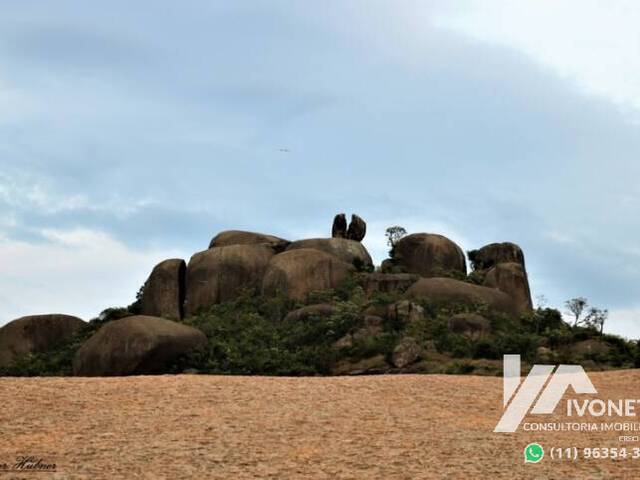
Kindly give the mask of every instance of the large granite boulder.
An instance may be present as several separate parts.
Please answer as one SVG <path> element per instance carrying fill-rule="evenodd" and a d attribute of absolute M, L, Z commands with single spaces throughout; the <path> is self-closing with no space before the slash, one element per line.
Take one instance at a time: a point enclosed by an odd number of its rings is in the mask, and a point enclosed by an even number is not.
<path fill-rule="evenodd" d="M 186 264 L 184 260 L 180 259 L 170 259 L 162 262 L 155 266 L 144 286 L 143 294 L 140 300 L 140 312 L 142 315 L 155 316 L 165 318 L 172 320 L 180 320 L 183 315 L 183 308 L 185 293 Z"/>
<path fill-rule="evenodd" d="M 347 238 L 358 242 L 362 241 L 366 235 L 366 222 L 362 218 L 355 214 L 352 214 L 351 221 L 348 227 L 347 234 L 346 233 Z"/>
<path fill-rule="evenodd" d="M 236 230 L 230 230 L 221 232 L 212 239 L 209 246 L 211 248 L 234 245 L 248 245 L 263 244 L 269 246 L 277 253 L 278 253 L 284 250 L 290 242 L 287 240 L 271 235 L 246 231 Z"/>
<path fill-rule="evenodd" d="M 332 226 L 332 238 L 346 238 L 347 234 L 347 224 L 346 217 L 344 213 L 340 213 L 335 216 Z"/>
<path fill-rule="evenodd" d="M 425 277 L 448 276 L 451 272 L 466 275 L 466 266 L 465 255 L 461 248 L 449 239 L 441 235 L 425 233 L 416 233 L 404 237 L 395 244 L 393 264 L 401 267 L 405 272 L 418 274 Z"/>
<path fill-rule="evenodd" d="M 337 313 L 338 309 L 334 306 L 330 304 L 316 304 L 303 307 L 292 311 L 287 314 L 284 319 L 284 323 L 293 323 L 305 321 L 310 319 L 328 317 Z"/>
<path fill-rule="evenodd" d="M 332 289 L 338 286 L 351 275 L 355 272 L 355 267 L 341 260 L 335 256 L 319 250 L 306 248 L 286 251 L 274 256 L 269 263 L 263 280 L 262 289 L 265 294 L 273 294 L 280 292 L 294 299 L 306 301 L 310 292 Z"/>
<path fill-rule="evenodd" d="M 533 308 L 532 303 L 530 289 L 526 272 L 520 263 L 510 262 L 505 263 L 499 263 L 492 267 L 485 273 L 483 285 L 489 287 L 496 288 L 508 294 L 513 300 L 515 305 L 519 312 L 524 312 L 529 311 Z"/>
<path fill-rule="evenodd" d="M 477 250 L 468 251 L 469 259 L 474 269 L 481 270 L 490 268 L 497 264 L 514 262 L 520 264 L 524 269 L 525 265 L 523 250 L 517 245 L 510 242 L 504 242 L 489 244 Z"/>
<path fill-rule="evenodd" d="M 316 238 L 312 239 L 306 239 L 292 242 L 285 251 L 300 249 L 316 249 L 330 254 L 351 265 L 369 268 L 374 266 L 370 255 L 366 249 L 360 242 L 343 238 Z"/>
<path fill-rule="evenodd" d="M 191 258 L 187 267 L 186 282 L 185 315 L 192 315 L 202 308 L 233 299 L 244 289 L 260 289 L 268 263 L 274 255 L 273 249 L 263 244 L 241 244 L 214 248 L 196 254 Z"/>
<path fill-rule="evenodd" d="M 20 356 L 30 353 L 42 353 L 71 340 L 76 332 L 87 324 L 82 320 L 76 317 L 62 314 L 47 314 L 22 317 L 12 321 L 0 328 L 0 367 L 9 366 Z"/>
<path fill-rule="evenodd" d="M 419 279 L 421 276 L 414 274 L 401 274 L 381 273 L 378 272 L 361 275 L 361 283 L 364 290 L 367 294 L 379 292 L 380 293 L 403 292 Z"/>
<path fill-rule="evenodd" d="M 421 278 L 405 292 L 404 297 L 411 300 L 425 300 L 436 303 L 443 303 L 460 304 L 472 307 L 485 304 L 489 310 L 506 314 L 512 316 L 517 316 L 518 311 L 511 297 L 505 293 L 497 289 L 477 285 L 449 278 Z"/>
<path fill-rule="evenodd" d="M 73 360 L 73 371 L 75 376 L 113 376 L 155 374 L 164 373 L 169 365 L 180 357 L 190 352 L 204 347 L 207 342 L 206 336 L 195 328 L 165 319 L 147 316 L 132 316 L 106 323 L 90 338 L 81 346 Z"/>

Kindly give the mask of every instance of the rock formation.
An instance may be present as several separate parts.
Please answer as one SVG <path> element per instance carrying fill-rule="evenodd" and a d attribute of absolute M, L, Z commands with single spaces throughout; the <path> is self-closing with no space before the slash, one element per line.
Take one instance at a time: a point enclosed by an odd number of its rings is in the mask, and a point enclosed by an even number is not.
<path fill-rule="evenodd" d="M 315 239 L 309 239 L 294 241 L 287 247 L 287 251 L 306 248 L 316 249 L 330 254 L 349 264 L 365 268 L 373 268 L 373 263 L 370 255 L 366 249 L 360 242 L 344 238 L 319 238 Z"/>
<path fill-rule="evenodd" d="M 187 267 L 186 282 L 185 315 L 192 315 L 203 308 L 232 299 L 241 291 L 247 289 L 259 289 L 269 262 L 274 255 L 273 249 L 263 244 L 240 244 L 213 248 L 196 254 L 191 258 Z"/>
<path fill-rule="evenodd" d="M 524 254 L 518 245 L 508 242 L 496 243 L 487 245 L 478 250 L 468 252 L 470 260 L 474 269 L 474 275 L 483 280 L 483 285 L 501 290 L 512 297 L 519 313 L 530 311 L 532 307 L 531 293 L 525 266 Z"/>
<path fill-rule="evenodd" d="M 361 241 L 366 235 L 366 223 L 354 213 L 348 226 L 344 213 L 334 218 L 331 238 L 312 238 L 291 242 L 272 235 L 238 230 L 223 231 L 214 237 L 208 250 L 194 254 L 186 265 L 182 259 L 165 260 L 154 267 L 145 284 L 141 298 L 128 312 L 142 314 L 107 322 L 77 352 L 73 366 L 77 375 L 118 375 L 159 373 L 180 356 L 204 345 L 208 341 L 200 331 L 175 322 L 220 303 L 232 300 L 245 291 L 271 296 L 282 294 L 301 304 L 312 302 L 311 293 L 336 289 L 349 279 L 358 283 L 348 304 L 361 309 L 337 320 L 346 322 L 340 338 L 330 337 L 333 352 L 349 355 L 374 337 L 394 328 L 396 333 L 413 325 L 419 330 L 433 320 L 432 307 L 445 306 L 455 312 L 463 305 L 478 312 L 450 315 L 448 330 L 476 339 L 491 333 L 491 322 L 477 313 L 492 312 L 514 317 L 532 309 L 531 296 L 522 249 L 513 243 L 494 243 L 468 253 L 474 272 L 467 278 L 465 254 L 457 244 L 440 234 L 416 233 L 400 238 L 394 245 L 392 257 L 383 262 L 382 272 L 373 272 L 373 261 Z M 80 319 L 64 315 L 42 315 L 18 319 L 0 329 L 0 367 L 9 366 L 19 355 L 46 351 L 60 343 L 68 343 L 85 323 Z M 372 354 L 371 358 L 344 358 L 330 369 L 335 373 L 372 373 L 416 369 L 422 352 L 415 339 L 404 336 L 402 341 L 384 355 Z M 297 323 L 318 321 L 323 329 L 329 318 L 343 311 L 327 299 L 325 303 L 301 306 L 285 315 L 269 317 L 297 328 Z"/>
<path fill-rule="evenodd" d="M 512 297 L 520 313 L 532 310 L 532 303 L 530 289 L 527 274 L 523 267 L 519 263 L 511 262 L 506 263 L 498 263 L 487 271 L 485 276 L 483 285 L 501 290 Z"/>
<path fill-rule="evenodd" d="M 519 246 L 510 242 L 505 242 L 501 243 L 495 243 L 489 244 L 477 250 L 468 251 L 468 255 L 473 268 L 481 270 L 490 268 L 499 263 L 503 263 L 514 262 L 520 264 L 523 268 L 525 267 L 524 254 Z"/>
<path fill-rule="evenodd" d="M 347 238 L 359 242 L 363 240 L 366 235 L 366 224 L 364 220 L 356 214 L 352 214 L 351 222 L 348 227 L 347 234 Z"/>
<path fill-rule="evenodd" d="M 160 317 L 172 320 L 180 320 L 183 315 L 183 307 L 185 295 L 185 287 L 186 263 L 181 259 L 170 259 L 162 262 L 155 266 L 145 284 L 142 296 L 140 300 L 140 313 L 143 315 Z"/>
<path fill-rule="evenodd" d="M 286 251 L 273 257 L 269 263 L 263 281 L 263 293 L 270 294 L 282 293 L 296 300 L 305 301 L 311 292 L 336 288 L 356 270 L 353 266 L 328 253 L 316 249 L 303 248 Z"/>
<path fill-rule="evenodd" d="M 344 213 L 335 215 L 332 227 L 332 238 L 345 238 L 359 242 L 363 240 L 366 234 L 366 223 L 362 218 L 355 214 L 352 214 L 351 221 L 347 227 L 346 217 Z"/>
<path fill-rule="evenodd" d="M 30 353 L 41 353 L 51 349 L 56 346 L 70 341 L 78 330 L 87 325 L 83 320 L 73 316 L 58 314 L 48 314 L 22 317 L 12 321 L 0 328 L 0 367 L 8 366 L 21 356 Z"/>
<path fill-rule="evenodd" d="M 284 251 L 284 250 L 290 242 L 287 240 L 271 235 L 239 230 L 229 230 L 221 232 L 214 237 L 209 244 L 209 248 L 236 245 L 246 245 L 263 244 L 269 246 L 277 253 Z"/>
<path fill-rule="evenodd" d="M 513 300 L 509 295 L 497 289 L 477 285 L 449 278 L 422 278 L 409 288 L 404 295 L 407 299 L 417 300 L 421 299 L 436 303 L 444 303 L 460 304 L 475 307 L 479 305 L 486 305 L 489 310 L 506 314 L 512 316 L 516 316 L 518 312 Z"/>
<path fill-rule="evenodd" d="M 74 376 L 111 376 L 164 373 L 169 364 L 182 356 L 207 344 L 207 337 L 197 329 L 175 322 L 157 317 L 143 316 L 133 316 L 108 322 L 97 331 L 77 352 L 73 364 Z"/>
<path fill-rule="evenodd" d="M 389 263 L 398 267 L 405 272 L 418 274 L 424 277 L 431 277 L 448 276 L 452 274 L 466 275 L 466 266 L 465 255 L 461 248 L 449 239 L 441 235 L 425 233 L 416 233 L 404 237 L 397 242 L 394 249 L 394 256 Z"/>
<path fill-rule="evenodd" d="M 332 227 L 332 238 L 346 238 L 347 234 L 347 224 L 346 217 L 344 213 L 340 213 L 335 216 Z"/>

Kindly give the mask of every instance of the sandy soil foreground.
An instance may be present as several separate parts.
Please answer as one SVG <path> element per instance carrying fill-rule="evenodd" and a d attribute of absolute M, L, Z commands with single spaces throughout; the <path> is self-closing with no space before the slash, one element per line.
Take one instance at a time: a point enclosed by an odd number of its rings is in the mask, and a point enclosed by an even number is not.
<path fill-rule="evenodd" d="M 619 443 L 617 433 L 584 432 L 492 434 L 501 413 L 502 378 L 433 375 L 379 376 L 331 378 L 283 378 L 196 376 L 172 376 L 115 378 L 109 379 L 57 378 L 18 379 L 0 378 L 0 465 L 12 466 L 18 456 L 32 456 L 57 465 L 57 473 L 0 473 L 0 480 L 12 478 L 47 479 L 247 479 L 251 478 L 296 479 L 321 479 L 554 478 L 607 479 L 640 477 L 640 459 L 557 461 L 546 456 L 540 464 L 523 464 L 523 447 L 530 442 L 539 442 L 545 447 L 640 447 L 640 443 Z M 601 398 L 640 398 L 640 370 L 589 374 Z M 552 416 L 528 416 L 526 422 L 568 421 L 560 414 Z M 561 403 L 556 412 L 566 411 Z"/>

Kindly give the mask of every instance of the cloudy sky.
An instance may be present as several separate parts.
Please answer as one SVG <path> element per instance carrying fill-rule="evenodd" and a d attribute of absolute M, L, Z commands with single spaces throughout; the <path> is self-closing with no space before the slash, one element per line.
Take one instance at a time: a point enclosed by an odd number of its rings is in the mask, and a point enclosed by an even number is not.
<path fill-rule="evenodd" d="M 22 315 L 57 311 L 90 318 L 108 306 L 128 304 L 154 264 L 167 257 L 186 257 L 205 248 L 215 232 L 235 227 L 295 238 L 328 235 L 335 212 L 358 213 L 369 223 L 366 245 L 379 263 L 385 256 L 384 228 L 398 223 L 411 232 L 445 233 L 467 250 L 495 241 L 514 241 L 524 248 L 534 296 L 545 295 L 553 306 L 579 294 L 612 311 L 608 331 L 640 338 L 640 5 L 634 1 L 386 1 L 106 2 L 60 1 L 52 3 L 24 0 L 3 3 L 0 19 L 0 324 Z"/>

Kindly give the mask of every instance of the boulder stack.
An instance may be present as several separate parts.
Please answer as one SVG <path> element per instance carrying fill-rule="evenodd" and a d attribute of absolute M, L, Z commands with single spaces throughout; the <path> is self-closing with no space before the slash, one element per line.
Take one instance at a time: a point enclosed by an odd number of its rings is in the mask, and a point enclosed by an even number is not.
<path fill-rule="evenodd" d="M 520 264 L 524 269 L 525 265 L 523 250 L 517 245 L 510 242 L 504 242 L 489 244 L 477 250 L 468 251 L 468 255 L 474 270 L 486 270 L 500 263 L 507 263 L 512 262 Z"/>
<path fill-rule="evenodd" d="M 482 280 L 484 286 L 499 289 L 512 297 L 516 306 L 518 313 L 523 313 L 532 309 L 532 302 L 528 278 L 525 267 L 524 254 L 518 245 L 509 242 L 488 244 L 480 249 L 468 252 L 475 274 Z"/>
<path fill-rule="evenodd" d="M 355 214 L 352 214 L 351 221 L 347 227 L 346 217 L 344 213 L 335 215 L 332 227 L 332 238 L 345 238 L 359 242 L 363 240 L 366 234 L 366 223 L 362 218 Z"/>

